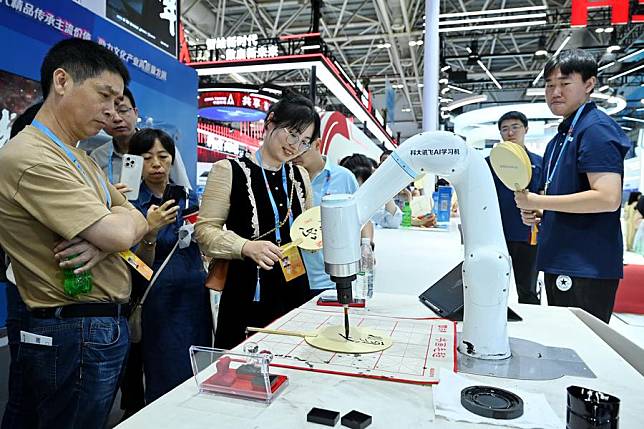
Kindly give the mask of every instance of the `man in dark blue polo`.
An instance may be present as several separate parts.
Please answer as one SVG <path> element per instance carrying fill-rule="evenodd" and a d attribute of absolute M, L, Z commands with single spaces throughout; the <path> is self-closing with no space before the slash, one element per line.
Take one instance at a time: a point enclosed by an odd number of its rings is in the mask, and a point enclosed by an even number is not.
<path fill-rule="evenodd" d="M 491 168 L 498 197 L 504 233 L 509 253 L 511 257 L 519 302 L 529 304 L 540 304 L 540 298 L 537 288 L 537 277 L 536 260 L 537 248 L 536 243 L 531 245 L 531 228 L 523 224 L 520 211 L 517 207 L 514 198 L 514 192 L 505 186 Z M 529 156 L 532 167 L 532 176 L 528 189 L 532 192 L 538 192 L 540 184 L 542 158 L 525 148 L 525 137 L 528 131 L 528 119 L 523 113 L 516 111 L 510 111 L 501 116 L 497 123 L 502 140 L 521 146 Z"/>
<path fill-rule="evenodd" d="M 597 80 L 597 63 L 590 53 L 576 49 L 563 52 L 549 60 L 544 67 L 547 103 L 553 114 L 564 117 L 556 136 L 549 142 L 543 158 L 542 195 L 530 192 L 516 192 L 515 198 L 525 224 L 541 223 L 537 260 L 537 269 L 544 271 L 547 296 L 550 305 L 582 308 L 605 322 L 609 322 L 619 281 L 623 274 L 623 246 L 620 219 L 624 158 L 630 146 L 630 141 L 618 125 L 589 100 Z"/>

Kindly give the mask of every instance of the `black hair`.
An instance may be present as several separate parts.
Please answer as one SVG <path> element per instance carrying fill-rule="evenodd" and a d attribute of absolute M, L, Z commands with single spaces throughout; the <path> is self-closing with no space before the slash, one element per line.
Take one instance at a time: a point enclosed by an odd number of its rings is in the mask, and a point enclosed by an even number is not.
<path fill-rule="evenodd" d="M 627 205 L 638 202 L 639 199 L 641 195 L 641 192 L 637 191 L 634 191 L 630 192 Z"/>
<path fill-rule="evenodd" d="M 172 164 L 174 164 L 175 156 L 175 144 L 171 136 L 161 129 L 149 128 L 145 128 L 137 131 L 130 140 L 128 154 L 140 155 L 151 150 L 157 139 L 166 151 L 172 156 Z"/>
<path fill-rule="evenodd" d="M 271 120 L 277 127 L 283 127 L 300 132 L 313 123 L 314 129 L 311 139 L 312 142 L 320 136 L 320 118 L 313 103 L 310 99 L 292 91 L 284 91 L 281 99 L 272 105 L 267 113 L 266 121 L 272 112 L 273 116 Z"/>
<path fill-rule="evenodd" d="M 509 111 L 501 116 L 498 121 L 497 124 L 499 130 L 501 129 L 501 125 L 503 121 L 510 120 L 518 120 L 522 123 L 524 127 L 528 128 L 528 120 L 526 116 L 522 113 L 518 111 Z"/>
<path fill-rule="evenodd" d="M 20 115 L 15 119 L 11 127 L 10 134 L 10 138 L 14 137 L 28 125 L 32 123 L 35 117 L 42 106 L 43 102 L 42 101 L 33 105 L 28 108 Z"/>
<path fill-rule="evenodd" d="M 70 38 L 58 42 L 49 50 L 44 59 L 40 69 L 42 94 L 45 100 L 49 94 L 52 83 L 54 70 L 62 68 L 73 78 L 76 83 L 80 84 L 89 78 L 93 78 L 106 71 L 115 73 L 121 76 L 126 87 L 129 83 L 130 77 L 129 73 L 122 61 L 110 50 L 92 41 L 75 38 Z"/>
<path fill-rule="evenodd" d="M 129 89 L 128 87 L 125 87 L 123 91 L 123 96 L 128 98 L 131 104 L 132 108 L 136 108 L 136 105 L 134 97 L 132 93 Z"/>
<path fill-rule="evenodd" d="M 393 151 L 388 149 L 384 149 L 380 155 L 379 158 L 380 162 L 384 162 L 382 160 L 384 155 L 388 156 L 392 154 L 393 152 Z"/>
<path fill-rule="evenodd" d="M 339 163 L 339 165 L 350 170 L 358 180 L 360 180 L 364 183 L 371 175 L 374 169 L 373 162 L 371 159 L 364 155 L 359 153 L 353 153 L 355 154 L 346 157 L 342 159 Z"/>
<path fill-rule="evenodd" d="M 569 75 L 573 73 L 579 73 L 582 77 L 583 81 L 587 81 L 591 77 L 597 76 L 597 70 L 598 66 L 596 61 L 592 54 L 581 49 L 571 49 L 560 52 L 557 56 L 551 57 L 546 63 L 544 67 L 544 79 L 548 79 L 553 72 L 558 68 L 563 75 Z"/>

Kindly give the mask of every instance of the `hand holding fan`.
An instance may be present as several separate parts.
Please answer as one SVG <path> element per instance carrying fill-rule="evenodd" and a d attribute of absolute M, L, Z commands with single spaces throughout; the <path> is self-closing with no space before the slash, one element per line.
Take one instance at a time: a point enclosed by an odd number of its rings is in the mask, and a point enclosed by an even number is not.
<path fill-rule="evenodd" d="M 501 142 L 494 147 L 490 153 L 490 162 L 494 171 L 503 184 L 511 190 L 516 192 L 526 190 L 530 182 L 532 175 L 532 168 L 530 160 L 525 150 L 519 145 L 509 142 Z M 536 244 L 537 227 L 534 224 L 532 227 L 530 244 Z"/>

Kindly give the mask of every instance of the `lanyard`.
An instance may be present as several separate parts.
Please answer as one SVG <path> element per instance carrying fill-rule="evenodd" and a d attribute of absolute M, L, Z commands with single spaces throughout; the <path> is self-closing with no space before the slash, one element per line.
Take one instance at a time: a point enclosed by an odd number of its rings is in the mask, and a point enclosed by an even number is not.
<path fill-rule="evenodd" d="M 32 125 L 41 131 L 63 150 L 66 155 L 80 172 L 84 178 L 85 181 L 88 186 L 93 187 L 85 170 L 80 163 L 77 158 L 69 148 L 46 126 L 37 120 L 33 120 Z M 111 207 L 111 197 L 107 185 L 102 177 L 99 175 L 98 177 L 105 194 L 108 208 Z"/>
<path fill-rule="evenodd" d="M 261 154 L 259 149 L 255 153 L 256 158 L 261 169 L 267 191 L 272 208 L 274 213 L 275 231 L 276 241 L 279 246 L 281 242 L 280 221 L 279 212 L 269 185 L 265 171 L 262 165 L 262 159 Z M 282 177 L 282 183 L 286 198 L 287 206 L 289 205 L 288 189 L 285 168 L 284 163 L 283 162 L 281 167 Z M 292 214 L 293 213 L 289 212 L 289 225 L 292 225 L 293 221 Z"/>
<path fill-rule="evenodd" d="M 569 129 L 567 133 L 554 165 L 551 172 L 552 162 L 556 148 L 556 144 L 555 144 L 551 153 L 547 164 L 546 181 L 544 188 L 544 193 L 547 194 L 547 191 L 556 171 L 562 156 L 569 142 L 573 140 L 573 132 L 578 120 L 586 105 L 585 103 L 578 109 L 576 113 Z"/>
<path fill-rule="evenodd" d="M 112 145 L 109 150 L 108 154 L 107 167 L 108 171 L 107 173 L 109 182 L 113 184 L 114 184 L 113 171 L 113 142 Z"/>
<path fill-rule="evenodd" d="M 322 192 L 322 196 L 324 196 L 328 195 L 328 191 L 330 183 L 331 176 L 331 172 L 329 170 L 325 170 L 326 175 L 325 176 L 325 181 L 323 185 Z"/>

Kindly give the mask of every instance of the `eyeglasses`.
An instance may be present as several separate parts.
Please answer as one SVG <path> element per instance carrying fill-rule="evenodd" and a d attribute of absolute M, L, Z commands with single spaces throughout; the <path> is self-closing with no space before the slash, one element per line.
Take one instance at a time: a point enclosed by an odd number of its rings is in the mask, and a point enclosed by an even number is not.
<path fill-rule="evenodd" d="M 500 129 L 501 134 L 506 134 L 511 131 L 515 133 L 520 130 L 524 128 L 523 125 L 517 124 L 516 124 L 509 126 L 505 126 Z"/>
<path fill-rule="evenodd" d="M 287 132 L 286 140 L 289 145 L 303 148 L 304 150 L 308 150 L 312 145 L 312 141 L 309 139 L 305 141 L 301 139 L 300 135 L 291 131 L 286 128 L 282 129 Z"/>

